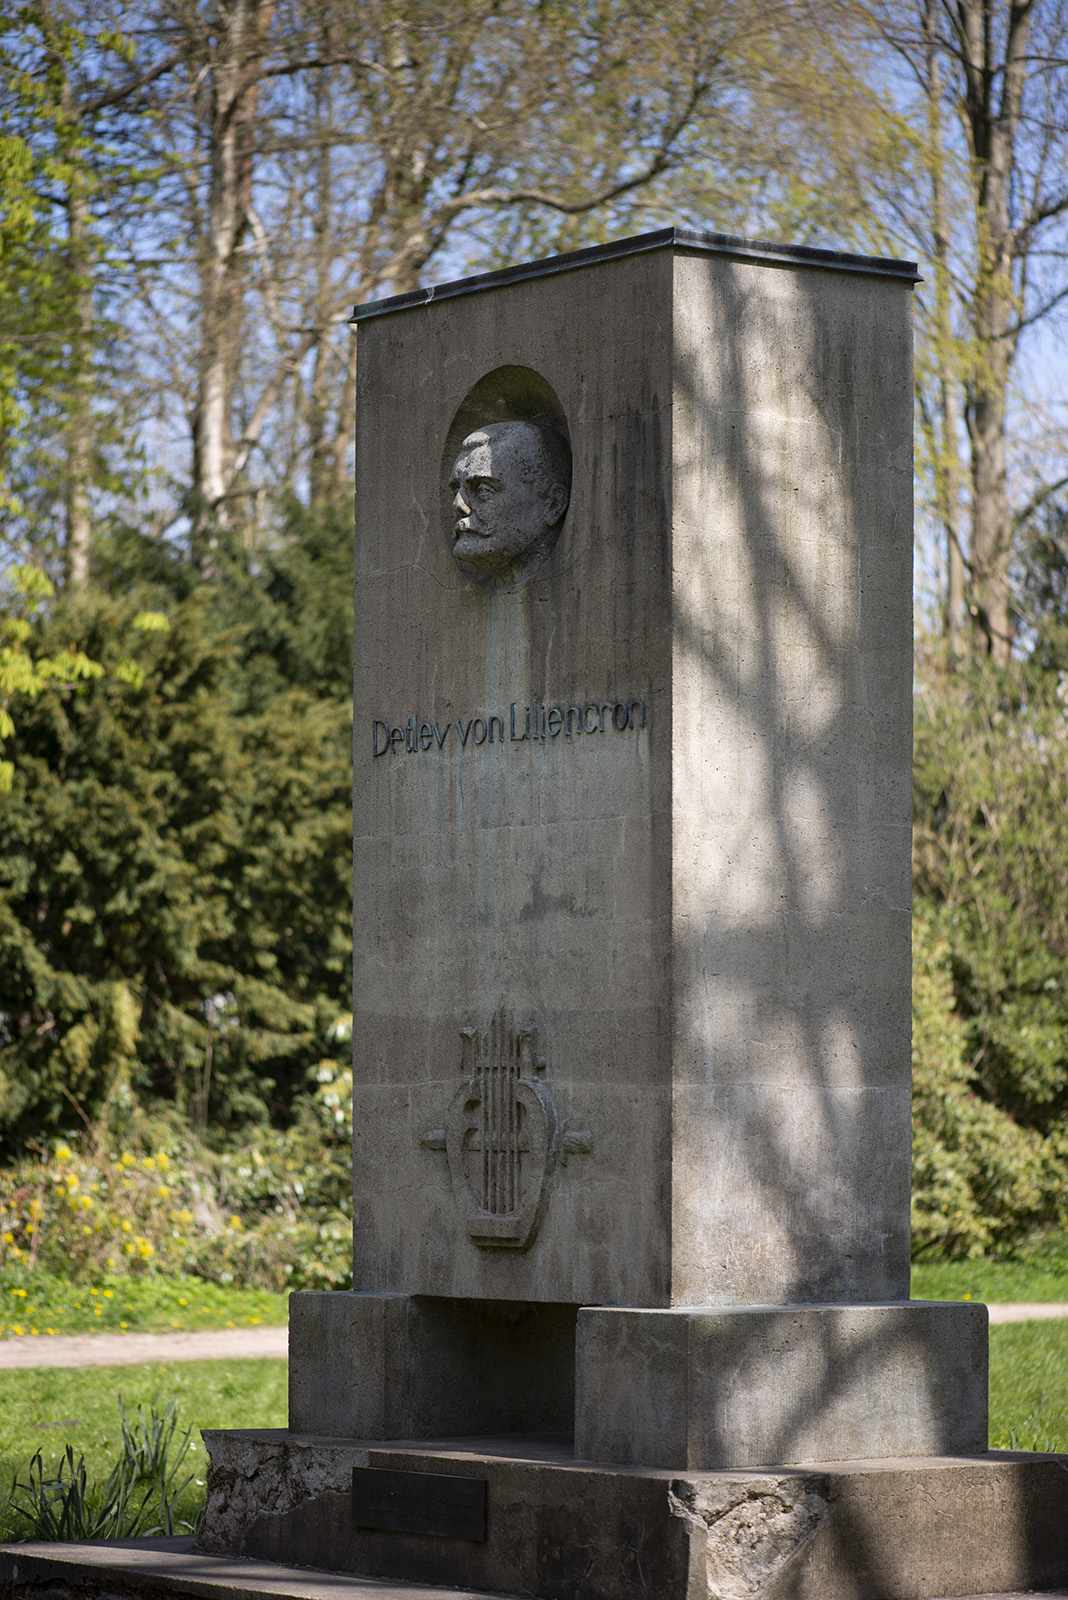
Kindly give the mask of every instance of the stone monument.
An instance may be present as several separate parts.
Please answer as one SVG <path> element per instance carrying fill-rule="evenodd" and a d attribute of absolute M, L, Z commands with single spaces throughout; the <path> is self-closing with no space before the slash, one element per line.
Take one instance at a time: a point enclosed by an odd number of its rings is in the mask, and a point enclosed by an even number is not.
<path fill-rule="evenodd" d="M 1066 1544 L 1034 1531 L 1068 1505 L 1060 1467 L 987 1454 L 985 1307 L 909 1302 L 912 445 L 911 264 L 670 230 L 358 307 L 355 764 L 354 1291 L 292 1296 L 290 1431 L 207 1435 L 213 1463 L 200 1548 L 356 1572 L 579 1600 L 754 1595 L 911 1597 L 1046 1583 Z"/>

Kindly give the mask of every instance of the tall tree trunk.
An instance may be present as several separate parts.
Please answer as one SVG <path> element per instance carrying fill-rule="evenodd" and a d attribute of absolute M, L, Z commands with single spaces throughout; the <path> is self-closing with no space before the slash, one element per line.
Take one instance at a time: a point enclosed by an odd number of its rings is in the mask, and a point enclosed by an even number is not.
<path fill-rule="evenodd" d="M 201 543 L 202 563 L 212 568 L 213 528 L 230 522 L 234 472 L 232 410 L 243 318 L 244 264 L 241 248 L 251 206 L 253 169 L 252 134 L 258 99 L 258 48 L 270 23 L 271 0 L 234 0 L 220 7 L 216 50 L 206 94 L 209 167 L 206 234 L 202 242 L 200 276 L 201 298 L 198 392 L 193 422 L 193 534 Z"/>
<path fill-rule="evenodd" d="M 961 541 L 962 536 L 958 461 L 955 448 L 952 455 L 947 455 L 945 493 L 945 525 L 947 540 L 947 573 L 946 628 L 951 656 L 955 658 L 962 653 L 966 618 L 965 581 L 965 564 Z M 960 409 L 955 380 L 943 384 L 943 406 L 947 436 L 955 441 L 960 429 Z"/>
<path fill-rule="evenodd" d="M 969 139 L 975 200 L 978 267 L 972 309 L 977 358 L 970 385 L 968 421 L 971 450 L 972 529 L 971 548 L 971 612 L 983 634 L 988 653 L 1003 665 L 1010 661 L 1014 631 L 1009 586 L 1013 528 L 1008 499 L 1005 439 L 1008 386 L 1015 354 L 1017 310 L 1013 282 L 1016 242 L 1010 216 L 1010 189 L 1021 110 L 1033 0 L 958 0 L 953 8 L 961 50 L 964 87 L 963 116 Z M 1005 15 L 1004 50 L 998 60 L 998 13 Z"/>
<path fill-rule="evenodd" d="M 67 586 L 78 588 L 88 581 L 91 534 L 90 493 L 93 453 L 92 375 L 90 357 L 94 310 L 90 238 L 91 220 L 86 173 L 79 159 L 77 139 L 82 114 L 70 80 L 67 59 L 57 40 L 54 21 L 47 6 L 42 8 L 53 67 L 62 74 L 60 93 L 60 127 L 65 163 L 69 168 L 64 204 L 67 222 L 68 257 L 72 286 L 71 316 L 75 327 L 69 346 L 68 411 L 66 426 L 64 576 Z"/>
<path fill-rule="evenodd" d="M 345 376 L 338 408 L 335 436 L 333 442 L 333 465 L 335 486 L 342 490 L 351 487 L 353 472 L 352 456 L 354 439 L 354 425 L 356 398 L 356 341 L 353 335 L 345 363 Z"/>
<path fill-rule="evenodd" d="M 71 179 L 67 197 L 68 236 L 76 287 L 72 309 L 76 328 L 72 346 L 71 407 L 68 425 L 68 451 L 66 471 L 64 570 L 68 587 L 81 587 L 88 581 L 91 534 L 90 487 L 94 443 L 89 349 L 93 319 L 93 297 L 90 264 L 88 259 L 90 214 L 83 178 L 76 171 Z"/>
<path fill-rule="evenodd" d="M 960 494 L 960 409 L 958 389 L 960 378 L 952 321 L 950 282 L 950 245 L 946 202 L 944 129 L 942 115 L 943 82 L 937 40 L 938 0 L 926 0 L 925 16 L 928 129 L 930 147 L 934 270 L 934 338 L 941 404 L 941 436 L 934 439 L 936 504 L 946 534 L 947 583 L 945 613 L 945 629 L 952 659 L 960 653 L 965 623 L 965 597 Z"/>
<path fill-rule="evenodd" d="M 991 350 L 987 362 L 992 371 L 976 384 L 970 410 L 972 500 L 972 613 L 984 636 L 988 653 L 1003 666 L 1011 659 L 1013 628 L 1009 599 L 1009 565 L 1011 556 L 1012 530 L 1008 507 L 1005 456 L 1007 362 Z"/>
<path fill-rule="evenodd" d="M 314 509 L 328 499 L 332 485 L 330 442 L 327 435 L 329 377 L 335 369 L 330 357 L 326 334 L 320 330 L 315 341 L 307 403 L 307 418 L 309 457 L 309 499 Z M 316 329 L 328 329 L 332 300 L 330 289 L 331 252 L 330 239 L 333 207 L 332 178 L 332 151 L 326 138 L 321 136 L 315 161 L 314 264 L 316 279 L 314 318 Z M 322 128 L 329 120 L 328 86 L 321 81 L 316 86 L 316 124 Z"/>

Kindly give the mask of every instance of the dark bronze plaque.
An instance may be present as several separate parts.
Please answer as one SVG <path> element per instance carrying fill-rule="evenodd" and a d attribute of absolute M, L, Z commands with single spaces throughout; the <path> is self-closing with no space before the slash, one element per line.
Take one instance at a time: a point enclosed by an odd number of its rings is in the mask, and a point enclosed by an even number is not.
<path fill-rule="evenodd" d="M 387 1469 L 355 1467 L 353 1471 L 353 1520 L 356 1527 L 437 1536 L 482 1542 L 486 1540 L 488 1481 L 480 1478 Z"/>

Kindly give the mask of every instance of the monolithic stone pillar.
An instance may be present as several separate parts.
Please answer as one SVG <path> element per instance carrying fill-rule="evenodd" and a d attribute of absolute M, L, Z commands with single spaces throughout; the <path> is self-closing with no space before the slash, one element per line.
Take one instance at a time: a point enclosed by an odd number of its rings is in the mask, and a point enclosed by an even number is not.
<path fill-rule="evenodd" d="M 667 233 L 600 249 L 568 271 L 521 268 L 505 283 L 363 307 L 359 314 L 355 742 L 356 1288 L 412 1294 L 649 1307 L 903 1300 L 908 1295 L 910 1027 L 911 516 L 912 494 L 911 269 L 894 264 Z M 481 476 L 562 482 L 566 509 L 532 571 L 478 558 L 493 536 L 456 532 L 454 480 L 464 438 L 489 427 Z M 547 437 L 564 463 L 540 462 Z"/>

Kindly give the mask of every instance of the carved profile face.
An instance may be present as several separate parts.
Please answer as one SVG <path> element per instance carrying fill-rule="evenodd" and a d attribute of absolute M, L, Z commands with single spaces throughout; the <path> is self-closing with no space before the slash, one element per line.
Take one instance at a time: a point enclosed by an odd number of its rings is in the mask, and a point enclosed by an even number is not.
<path fill-rule="evenodd" d="M 463 441 L 449 481 L 454 520 L 452 553 L 455 559 L 503 587 L 522 583 L 538 569 L 553 547 L 567 509 L 570 494 L 566 444 L 547 427 L 521 420 L 490 424 L 469 434 Z"/>

